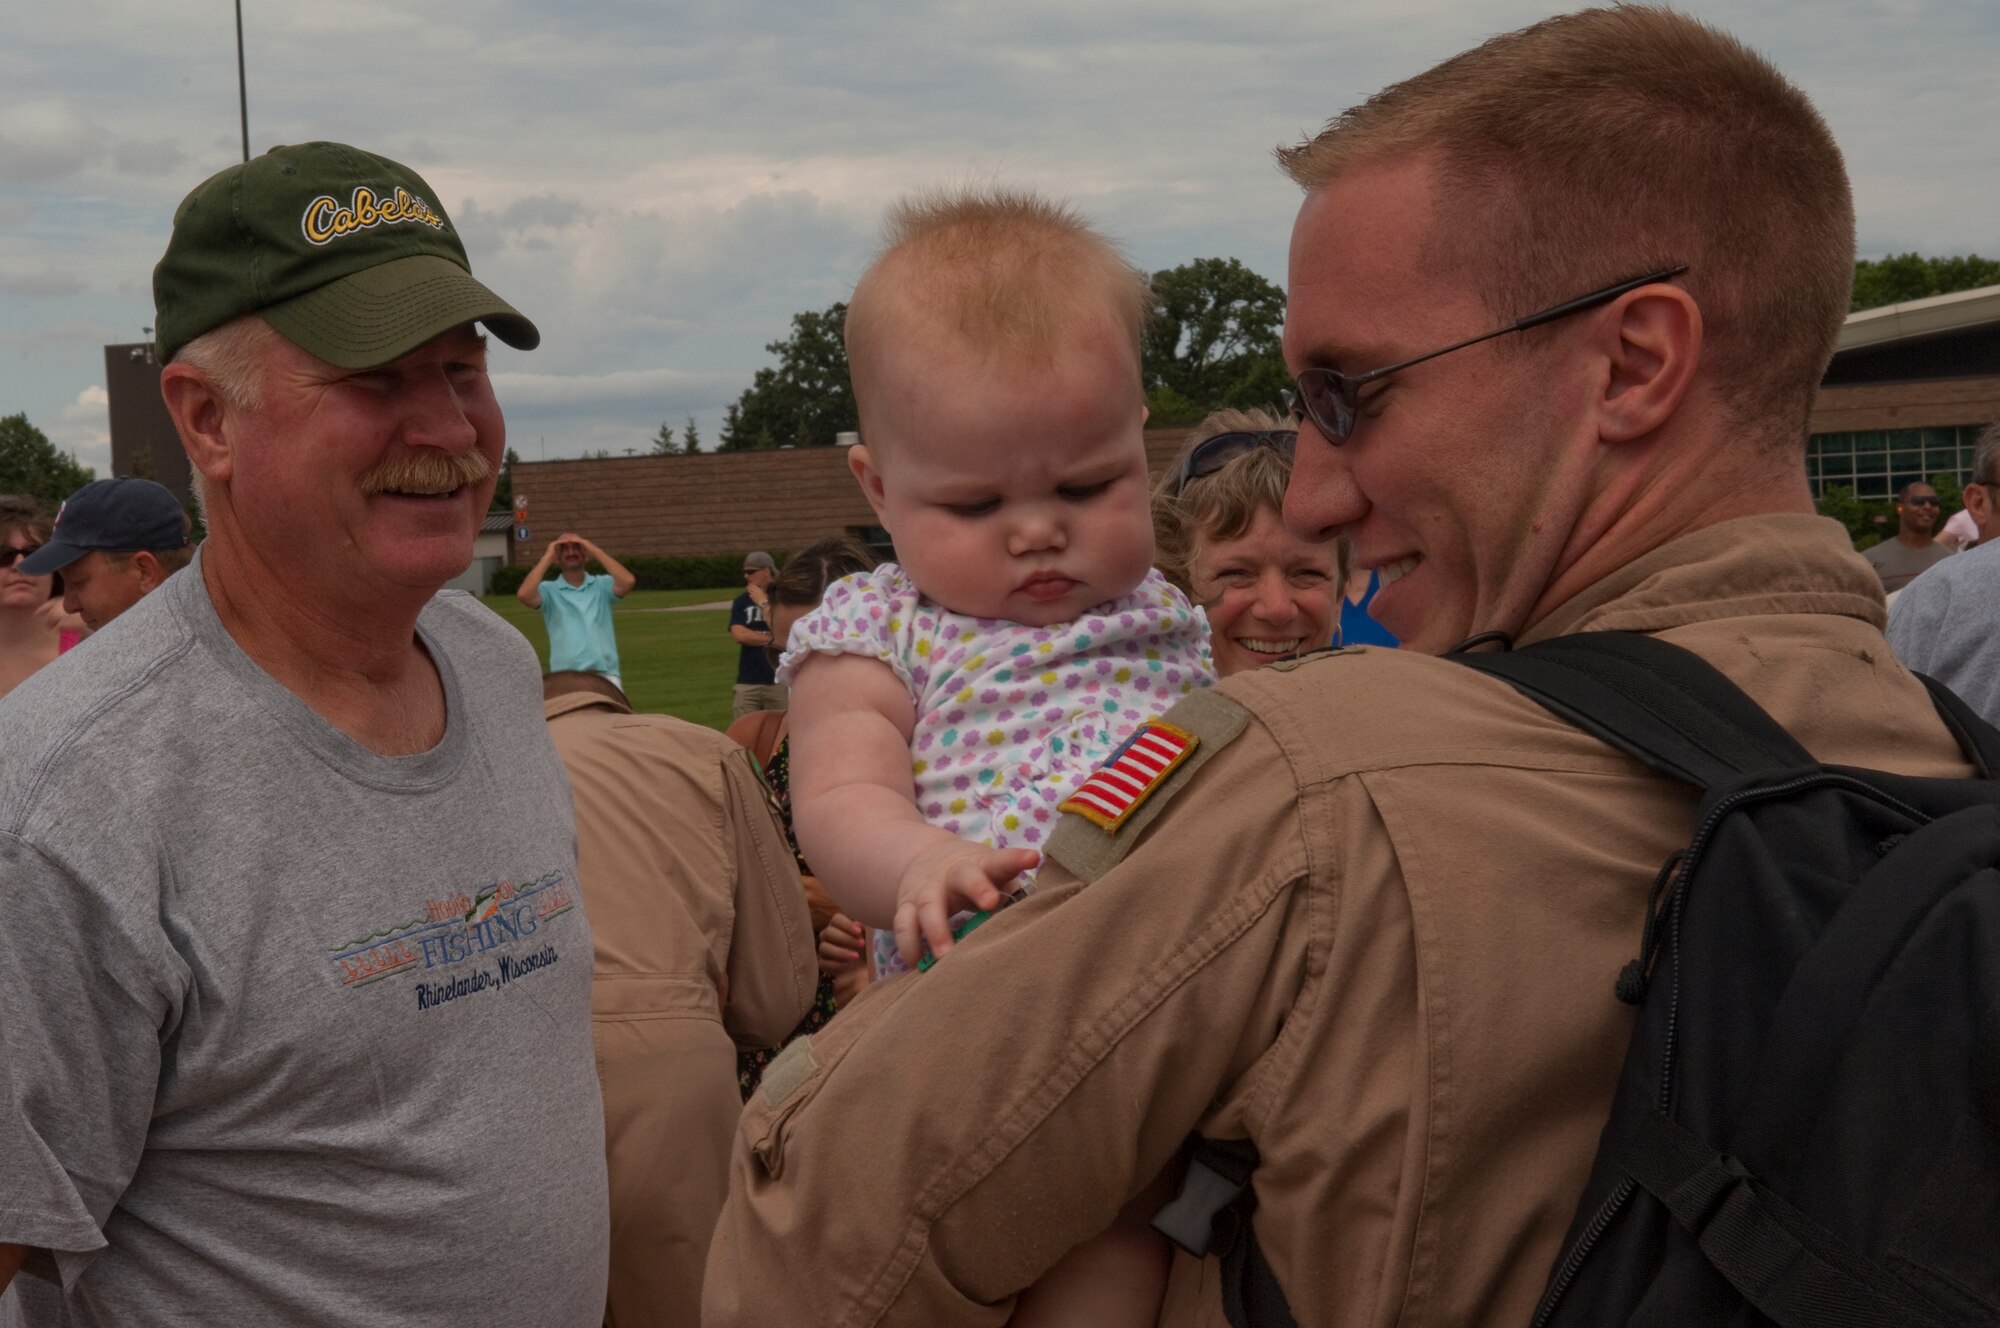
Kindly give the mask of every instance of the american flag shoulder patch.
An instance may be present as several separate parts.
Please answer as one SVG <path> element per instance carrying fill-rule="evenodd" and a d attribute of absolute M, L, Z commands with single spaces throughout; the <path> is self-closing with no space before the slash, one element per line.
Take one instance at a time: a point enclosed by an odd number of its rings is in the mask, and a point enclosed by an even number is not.
<path fill-rule="evenodd" d="M 1076 813 L 1110 833 L 1115 833 L 1193 752 L 1200 740 L 1187 731 L 1158 719 L 1146 722 L 1067 798 L 1057 806 L 1059 811 Z"/>

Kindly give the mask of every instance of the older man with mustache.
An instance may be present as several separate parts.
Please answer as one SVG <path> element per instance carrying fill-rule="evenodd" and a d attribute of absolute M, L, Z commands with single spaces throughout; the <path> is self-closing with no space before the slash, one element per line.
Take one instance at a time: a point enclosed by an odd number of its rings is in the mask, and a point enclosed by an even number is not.
<path fill-rule="evenodd" d="M 163 392 L 197 476 L 210 534 L 190 568 L 124 615 L 116 640 L 65 659 L 0 705 L 0 1283 L 16 1283 L 28 1325 L 186 1321 L 346 1325 L 507 1321 L 594 1328 L 603 1317 L 608 1215 L 590 1024 L 591 942 L 580 899 L 568 787 L 542 722 L 534 651 L 473 598 L 438 589 L 467 566 L 505 442 L 478 325 L 522 350 L 538 343 L 535 326 L 476 281 L 435 192 L 406 166 L 335 143 L 279 148 L 200 184 L 182 204 L 154 282 Z"/>

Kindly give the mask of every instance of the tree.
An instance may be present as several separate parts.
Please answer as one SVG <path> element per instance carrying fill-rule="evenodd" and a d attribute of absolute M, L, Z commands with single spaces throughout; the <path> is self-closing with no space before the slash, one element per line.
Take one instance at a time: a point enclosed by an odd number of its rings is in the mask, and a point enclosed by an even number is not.
<path fill-rule="evenodd" d="M 1288 380 L 1280 348 L 1285 292 L 1235 259 L 1204 258 L 1153 274 L 1154 311 L 1142 334 L 1142 373 L 1153 424 L 1192 424 L 1216 408 L 1275 409 Z"/>
<path fill-rule="evenodd" d="M 0 493 L 24 494 L 53 507 L 95 477 L 94 472 L 55 447 L 41 430 L 31 424 L 23 412 L 0 419 Z"/>
<path fill-rule="evenodd" d="M 508 447 L 504 453 L 499 475 L 489 510 L 510 510 L 512 506 L 512 482 L 515 465 L 521 460 L 513 447 Z"/>
<path fill-rule="evenodd" d="M 789 444 L 801 446 L 832 446 L 838 433 L 859 428 L 843 338 L 846 304 L 838 302 L 823 311 L 794 314 L 790 338 L 766 344 L 766 350 L 779 358 L 778 367 L 758 369 L 751 385 L 726 412 L 719 445 L 722 451 L 754 450 Z"/>
<path fill-rule="evenodd" d="M 683 433 L 682 449 L 684 454 L 693 455 L 699 451 L 700 438 L 694 416 L 688 415 Z"/>
<path fill-rule="evenodd" d="M 657 456 L 679 455 L 681 449 L 676 442 L 672 428 L 663 422 L 652 442 L 651 454 Z"/>
<path fill-rule="evenodd" d="M 1858 311 L 1991 285 L 2000 284 L 2000 262 L 1975 255 L 1927 258 L 1912 252 L 1876 260 L 1856 260 L 1850 311 Z"/>

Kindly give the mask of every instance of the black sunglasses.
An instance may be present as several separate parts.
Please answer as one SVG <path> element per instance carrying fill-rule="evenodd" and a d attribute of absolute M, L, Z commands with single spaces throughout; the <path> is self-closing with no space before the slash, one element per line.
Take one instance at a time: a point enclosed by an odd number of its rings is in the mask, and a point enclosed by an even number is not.
<path fill-rule="evenodd" d="M 1941 500 L 1935 496 L 1914 496 L 1904 500 L 1908 505 L 1936 507 L 1941 506 Z"/>
<path fill-rule="evenodd" d="M 1340 445 L 1351 433 L 1359 403 L 1358 392 L 1363 386 L 1429 360 L 1510 333 L 1521 332 L 1607 303 L 1628 292 L 1685 273 L 1689 268 L 1683 264 L 1611 285 L 1513 321 L 1505 326 L 1384 367 L 1353 376 L 1323 367 L 1303 369 L 1295 376 L 1296 393 L 1286 393 L 1286 404 L 1295 416 L 1308 417 L 1330 444 Z"/>
<path fill-rule="evenodd" d="M 13 567 L 18 561 L 31 555 L 43 547 L 40 543 L 23 548 L 17 548 L 9 546 L 0 549 L 0 569 L 7 569 Z"/>
<path fill-rule="evenodd" d="M 1295 429 L 1227 432 L 1204 440 L 1189 451 L 1182 461 L 1174 490 L 1175 496 L 1179 496 L 1191 481 L 1213 475 L 1238 457 L 1260 448 L 1268 447 L 1288 458 L 1293 454 L 1297 434 Z"/>

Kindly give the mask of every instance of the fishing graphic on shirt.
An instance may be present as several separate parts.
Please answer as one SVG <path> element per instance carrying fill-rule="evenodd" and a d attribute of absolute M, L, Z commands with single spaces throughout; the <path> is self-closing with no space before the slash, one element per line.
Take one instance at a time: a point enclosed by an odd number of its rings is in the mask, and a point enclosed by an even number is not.
<path fill-rule="evenodd" d="M 551 921 L 576 907 L 575 890 L 562 871 L 552 871 L 523 886 L 502 879 L 473 892 L 424 901 L 424 915 L 330 948 L 328 956 L 344 988 L 366 987 L 404 973 L 416 976 L 415 999 L 419 1010 L 432 1010 L 448 1002 L 506 986 L 559 962 L 559 952 L 547 930 Z"/>

